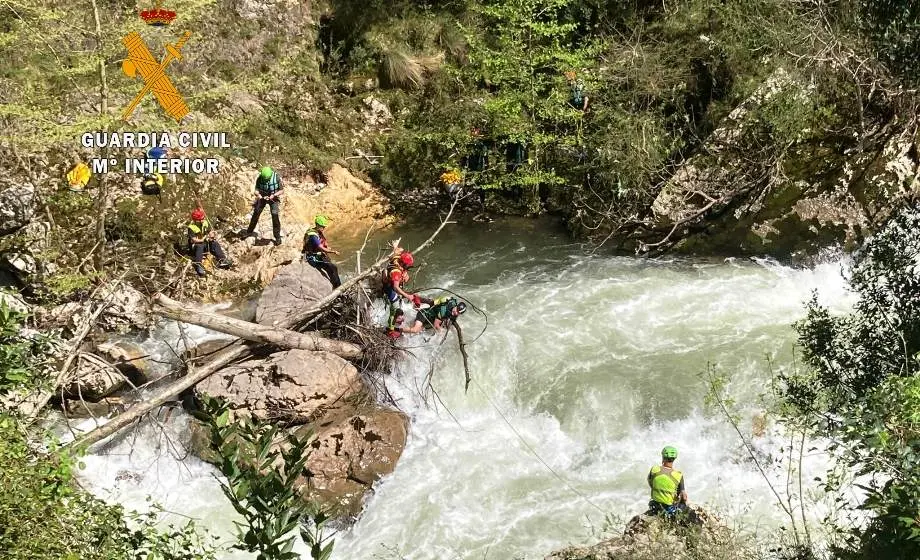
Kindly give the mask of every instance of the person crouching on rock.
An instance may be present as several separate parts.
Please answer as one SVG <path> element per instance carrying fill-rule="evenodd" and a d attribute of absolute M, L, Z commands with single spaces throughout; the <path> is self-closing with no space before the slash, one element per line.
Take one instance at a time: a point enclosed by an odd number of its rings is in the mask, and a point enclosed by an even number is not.
<path fill-rule="evenodd" d="M 191 220 L 187 227 L 188 243 L 195 272 L 200 277 L 206 276 L 206 272 L 202 264 L 205 252 L 209 253 L 217 259 L 217 266 L 224 269 L 229 268 L 232 264 L 227 258 L 216 238 L 216 236 L 210 221 L 206 216 L 204 210 L 196 207 L 190 214 Z"/>
<path fill-rule="evenodd" d="M 339 287 L 341 283 L 337 267 L 331 261 L 328 256 L 329 253 L 338 255 L 339 252 L 329 247 L 323 231 L 328 225 L 329 219 L 322 215 L 317 215 L 314 220 L 315 226 L 306 232 L 304 238 L 303 254 L 306 261 L 321 272 L 330 282 L 334 290 Z"/>
<path fill-rule="evenodd" d="M 403 328 L 402 333 L 418 333 L 427 328 L 433 328 L 437 333 L 442 328 L 449 328 L 450 324 L 466 311 L 466 303 L 458 301 L 455 297 L 441 298 L 434 300 L 427 298 L 416 296 L 413 300 L 417 306 L 423 303 L 427 303 L 430 307 L 419 310 L 413 325 L 409 329 Z"/>
<path fill-rule="evenodd" d="M 698 517 L 688 506 L 688 495 L 685 488 L 685 482 L 682 472 L 672 468 L 678 454 L 676 448 L 672 446 L 667 446 L 662 449 L 662 464 L 653 466 L 647 477 L 647 481 L 651 490 L 651 498 L 647 515 L 660 515 L 670 520 L 700 524 Z"/>

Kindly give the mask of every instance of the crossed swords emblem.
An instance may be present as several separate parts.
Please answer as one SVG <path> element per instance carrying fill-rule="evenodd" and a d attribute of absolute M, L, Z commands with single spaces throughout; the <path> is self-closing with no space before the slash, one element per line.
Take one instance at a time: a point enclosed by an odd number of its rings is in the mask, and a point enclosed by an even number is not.
<path fill-rule="evenodd" d="M 166 52 L 162 60 L 158 62 L 153 57 L 143 40 L 137 32 L 132 32 L 123 38 L 123 43 L 127 49 L 129 56 L 122 62 L 122 70 L 125 75 L 133 79 L 139 74 L 144 82 L 144 87 L 135 97 L 122 114 L 122 119 L 127 121 L 137 106 L 147 94 L 152 91 L 155 97 L 166 113 L 178 122 L 190 112 L 187 105 L 165 72 L 166 67 L 173 61 L 182 59 L 181 49 L 190 37 L 192 32 L 186 31 L 176 44 L 167 44 L 165 48 Z"/>

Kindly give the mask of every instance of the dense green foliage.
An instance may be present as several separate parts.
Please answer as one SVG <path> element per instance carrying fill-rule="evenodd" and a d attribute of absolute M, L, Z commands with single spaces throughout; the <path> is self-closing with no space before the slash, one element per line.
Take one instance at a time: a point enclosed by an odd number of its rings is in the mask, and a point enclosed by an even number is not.
<path fill-rule="evenodd" d="M 261 423 L 247 416 L 231 420 L 228 405 L 206 397 L 200 417 L 208 424 L 211 444 L 221 457 L 217 465 L 227 480 L 220 482 L 224 493 L 246 524 L 238 524 L 240 542 L 234 547 L 256 553 L 258 560 L 297 560 L 301 556 L 293 551 L 295 540 L 295 529 L 300 528 L 301 537 L 310 549 L 311 558 L 315 560 L 328 560 L 332 553 L 334 541 L 323 535 L 323 527 L 328 518 L 316 505 L 304 499 L 299 489 L 309 455 L 309 438 L 300 438 L 290 433 L 282 435 L 278 425 Z"/>
<path fill-rule="evenodd" d="M 783 377 L 786 418 L 791 423 L 799 423 L 805 418 L 812 433 L 831 440 L 830 453 L 857 477 L 857 483 L 867 495 L 859 507 L 870 514 L 868 525 L 855 528 L 847 536 L 846 545 L 838 552 L 840 558 L 879 558 L 909 560 L 920 556 L 920 379 L 920 211 L 915 206 L 897 215 L 855 255 L 848 280 L 859 298 L 852 313 L 836 317 L 814 300 L 809 305 L 807 317 L 797 326 L 807 371 Z M 836 492 L 835 482 L 828 484 L 828 491 Z"/>
<path fill-rule="evenodd" d="M 158 514 L 133 515 L 127 522 L 121 507 L 109 505 L 78 488 L 74 476 L 79 464 L 77 457 L 60 448 L 54 438 L 30 428 L 15 414 L 0 410 L 0 557 L 10 560 L 107 560 L 111 559 L 142 560 L 215 559 L 214 547 L 202 540 L 191 522 L 180 528 L 158 529 Z M 8 399 L 15 393 L 37 389 L 43 386 L 50 342 L 45 336 L 23 334 L 21 329 L 27 316 L 9 311 L 5 304 L 0 303 L 0 396 Z"/>
<path fill-rule="evenodd" d="M 158 528 L 158 517 L 156 512 L 140 516 L 136 515 L 127 523 L 121 507 L 109 505 L 78 488 L 73 479 L 78 460 L 64 452 L 58 452 L 53 442 L 48 442 L 48 451 L 37 450 L 35 444 L 28 441 L 16 418 L 0 413 L 0 546 L 0 556 L 7 560 L 177 560 L 182 559 L 211 560 L 216 558 L 214 547 L 202 539 L 191 522 L 182 527 Z"/>
<path fill-rule="evenodd" d="M 27 335 L 21 330 L 26 316 L 11 309 L 4 300 L 0 300 L 0 394 L 24 387 L 32 389 L 41 383 L 40 375 L 50 359 L 48 355 L 51 345 L 50 338 L 37 332 Z"/>
<path fill-rule="evenodd" d="M 917 84 L 920 80 L 918 73 L 920 66 L 920 3 L 913 0 L 859 0 L 857 4 L 860 12 L 862 26 L 878 51 L 880 58 L 905 80 Z"/>

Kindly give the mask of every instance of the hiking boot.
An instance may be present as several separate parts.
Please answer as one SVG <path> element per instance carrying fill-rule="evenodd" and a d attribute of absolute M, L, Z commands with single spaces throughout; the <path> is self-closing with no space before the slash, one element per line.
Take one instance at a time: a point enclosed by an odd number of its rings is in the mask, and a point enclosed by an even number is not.
<path fill-rule="evenodd" d="M 222 259 L 224 260 L 219 261 L 217 265 L 219 269 L 228 269 L 232 267 L 232 263 L 231 261 L 227 259 Z"/>
<path fill-rule="evenodd" d="M 194 266 L 197 276 L 201 277 L 205 277 L 207 273 L 206 272 L 203 266 L 199 264 L 195 264 Z"/>
<path fill-rule="evenodd" d="M 274 239 L 273 242 L 274 246 L 279 246 L 282 244 L 282 240 L 280 239 Z"/>

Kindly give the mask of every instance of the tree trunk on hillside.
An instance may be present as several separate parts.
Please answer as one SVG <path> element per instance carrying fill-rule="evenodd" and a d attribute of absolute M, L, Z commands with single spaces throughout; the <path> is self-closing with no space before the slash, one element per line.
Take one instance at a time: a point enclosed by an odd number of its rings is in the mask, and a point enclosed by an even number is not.
<path fill-rule="evenodd" d="M 153 308 L 154 313 L 174 320 L 197 325 L 252 341 L 268 343 L 286 348 L 319 351 L 327 351 L 338 355 L 346 359 L 357 359 L 363 355 L 363 351 L 357 344 L 321 337 L 311 333 L 302 333 L 290 330 L 263 325 L 191 308 L 162 294 L 158 294 L 154 299 L 158 307 Z"/>
<path fill-rule="evenodd" d="M 105 219 L 108 203 L 107 199 L 108 193 L 108 185 L 107 174 L 103 173 L 98 179 L 98 190 L 94 207 L 96 223 L 96 246 L 94 258 L 97 270 L 102 270 L 104 262 L 106 244 Z M 100 103 L 99 110 L 105 131 L 110 131 L 107 123 L 108 105 L 108 89 L 105 62 L 105 53 L 100 16 L 97 1 L 92 0 L 92 6 L 95 29 L 95 37 L 97 53 L 99 57 L 98 68 L 100 92 Z M 103 159 L 108 160 L 109 150 L 107 145 L 102 151 L 101 155 Z"/>
<path fill-rule="evenodd" d="M 218 353 L 207 363 L 200 368 L 193 370 L 189 364 L 187 375 L 150 396 L 146 402 L 136 404 L 104 425 L 89 432 L 73 442 L 68 447 L 87 447 L 115 433 L 176 395 L 194 386 L 222 368 L 251 353 L 259 345 L 249 342 L 238 341 L 231 346 Z M 283 322 L 280 327 L 291 328 L 325 311 L 335 300 L 360 283 L 382 270 L 390 258 L 385 258 L 378 261 L 365 272 L 346 282 L 315 304 Z M 429 238 L 415 249 L 415 253 L 422 251 L 429 245 L 450 221 L 450 217 L 461 197 L 458 193 L 442 223 Z"/>

